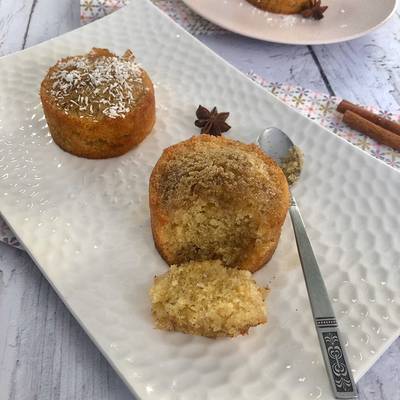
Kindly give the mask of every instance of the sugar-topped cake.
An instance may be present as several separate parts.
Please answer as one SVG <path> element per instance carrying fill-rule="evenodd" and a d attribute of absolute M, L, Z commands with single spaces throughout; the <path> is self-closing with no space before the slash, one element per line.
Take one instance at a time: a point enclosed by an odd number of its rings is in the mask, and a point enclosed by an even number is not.
<path fill-rule="evenodd" d="M 41 85 L 40 94 L 45 116 L 53 139 L 62 149 L 75 155 L 88 158 L 107 158 L 122 155 L 142 141 L 150 132 L 155 122 L 155 102 L 153 85 L 149 76 L 135 61 L 133 53 L 129 50 L 122 56 L 118 56 L 106 49 L 93 48 L 88 54 L 63 58 L 50 68 Z"/>

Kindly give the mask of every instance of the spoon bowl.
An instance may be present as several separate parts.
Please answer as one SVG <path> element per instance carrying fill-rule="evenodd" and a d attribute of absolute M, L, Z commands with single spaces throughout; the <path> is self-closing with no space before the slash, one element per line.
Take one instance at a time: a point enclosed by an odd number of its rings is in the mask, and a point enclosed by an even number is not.
<path fill-rule="evenodd" d="M 264 152 L 280 165 L 282 161 L 288 154 L 290 149 L 294 147 L 294 143 L 292 141 L 283 131 L 275 127 L 269 127 L 257 138 L 257 142 Z"/>

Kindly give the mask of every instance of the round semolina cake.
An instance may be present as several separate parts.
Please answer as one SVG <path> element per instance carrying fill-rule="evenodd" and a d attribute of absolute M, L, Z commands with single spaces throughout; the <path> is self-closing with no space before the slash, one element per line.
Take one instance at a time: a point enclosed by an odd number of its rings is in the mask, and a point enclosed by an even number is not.
<path fill-rule="evenodd" d="M 207 135 L 200 135 L 170 147 L 165 150 L 152 171 L 149 188 L 149 196 L 152 231 L 156 247 L 161 255 L 169 265 L 184 263 L 190 261 L 221 260 L 225 266 L 248 270 L 254 272 L 270 260 L 277 246 L 289 204 L 289 193 L 287 181 L 280 167 L 257 146 L 246 144 L 226 138 Z"/>
<path fill-rule="evenodd" d="M 133 53 L 129 50 L 122 56 L 118 56 L 106 49 L 93 48 L 88 54 L 63 58 L 50 68 L 41 85 L 40 96 L 48 127 L 55 143 L 64 150 L 77 156 L 96 159 L 109 158 L 124 154 L 142 141 L 151 131 L 155 122 L 155 101 L 153 85 L 149 75 L 134 60 Z"/>
<path fill-rule="evenodd" d="M 246 0 L 251 4 L 265 11 L 274 12 L 272 13 L 291 14 L 300 13 L 304 10 L 310 7 L 310 0 Z"/>

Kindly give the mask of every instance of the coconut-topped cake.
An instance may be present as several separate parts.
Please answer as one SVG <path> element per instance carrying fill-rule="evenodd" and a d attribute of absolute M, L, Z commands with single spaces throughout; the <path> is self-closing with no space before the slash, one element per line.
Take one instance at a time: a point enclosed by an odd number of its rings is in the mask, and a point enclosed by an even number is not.
<path fill-rule="evenodd" d="M 123 154 L 142 141 L 151 130 L 155 121 L 155 102 L 153 85 L 147 73 L 136 63 L 133 53 L 129 50 L 122 56 L 118 56 L 106 49 L 93 48 L 88 54 L 63 58 L 50 68 L 41 86 L 40 94 L 44 111 L 51 135 L 56 143 L 64 150 L 76 155 L 89 158 L 108 158 Z"/>

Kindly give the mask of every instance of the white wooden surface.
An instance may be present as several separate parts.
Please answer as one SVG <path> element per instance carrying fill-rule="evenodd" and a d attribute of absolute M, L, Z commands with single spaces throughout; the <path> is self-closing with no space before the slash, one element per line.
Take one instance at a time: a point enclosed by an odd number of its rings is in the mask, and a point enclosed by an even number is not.
<path fill-rule="evenodd" d="M 21 251 L 0 243 L 0 400 L 84 400 L 124 400 L 133 398 L 124 385 L 67 310 L 27 255 Z M 229 61 L 245 72 L 253 71 L 270 80 L 295 84 L 394 111 L 400 111 L 400 16 L 398 13 L 388 24 L 372 35 L 347 43 L 327 46 L 301 47 L 268 44 L 230 34 L 226 36 L 204 36 L 200 39 Z M 0 56 L 31 46 L 79 26 L 79 0 L 0 0 Z M 360 382 L 361 400 L 400 400 L 400 340 L 397 340 Z"/>

